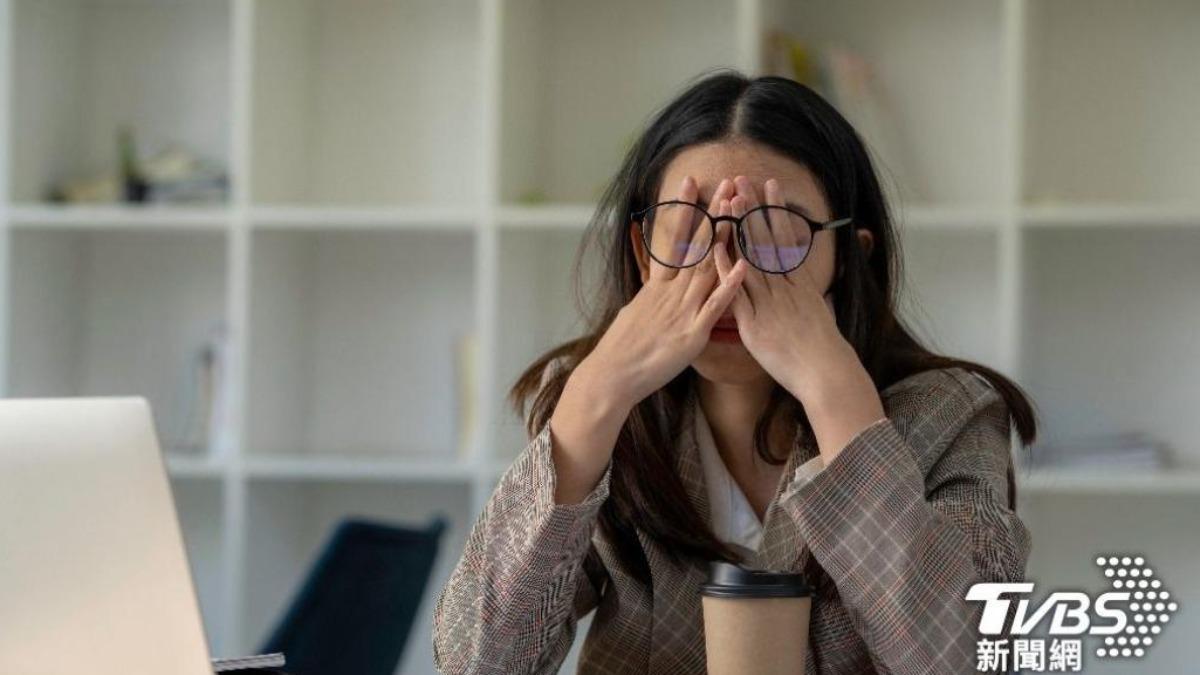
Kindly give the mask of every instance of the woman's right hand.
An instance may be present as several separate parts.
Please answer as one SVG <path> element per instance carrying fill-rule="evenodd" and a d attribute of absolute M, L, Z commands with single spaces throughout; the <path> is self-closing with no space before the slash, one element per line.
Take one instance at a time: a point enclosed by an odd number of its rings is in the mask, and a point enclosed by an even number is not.
<path fill-rule="evenodd" d="M 746 274 L 747 264 L 741 257 L 722 279 L 716 268 L 714 252 L 710 252 L 699 264 L 680 270 L 660 264 L 642 250 L 649 272 L 643 284 L 630 302 L 621 308 L 591 353 L 571 373 L 550 420 L 552 451 L 556 477 L 555 500 L 558 504 L 577 504 L 595 489 L 611 458 L 618 435 L 633 407 L 675 377 L 699 355 L 707 343 L 713 326 L 731 303 Z M 708 212 L 727 216 L 732 211 L 733 182 L 725 179 L 714 194 Z M 696 202 L 696 181 L 687 176 L 680 187 L 680 200 Z M 729 222 L 720 222 L 714 247 L 725 245 L 729 237 Z"/>
<path fill-rule="evenodd" d="M 643 246 L 638 247 L 645 264 L 649 266 L 648 277 L 630 302 L 621 308 L 595 348 L 578 366 L 601 376 L 591 380 L 593 386 L 613 387 L 608 392 L 630 409 L 683 371 L 704 350 L 714 325 L 733 300 L 746 274 L 747 264 L 740 256 L 729 274 L 720 280 L 715 262 L 715 247 L 727 245 L 730 234 L 730 222 L 722 221 L 718 225 L 715 245 L 699 264 L 680 269 L 663 265 L 650 256 Z M 735 189 L 733 181 L 726 179 L 718 187 L 710 201 L 708 212 L 718 215 L 731 215 L 731 202 Z M 687 175 L 682 181 L 677 200 L 697 202 L 696 181 Z M 687 232 L 691 224 L 658 222 L 656 230 Z M 708 238 L 709 228 L 696 228 L 696 236 Z"/>

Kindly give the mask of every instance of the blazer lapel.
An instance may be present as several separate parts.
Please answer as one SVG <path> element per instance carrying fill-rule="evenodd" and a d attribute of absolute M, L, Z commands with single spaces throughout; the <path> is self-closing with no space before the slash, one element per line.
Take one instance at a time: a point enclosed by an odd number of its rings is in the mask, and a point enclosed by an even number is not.
<path fill-rule="evenodd" d="M 680 672 L 703 672 L 706 663 L 700 594 L 700 586 L 707 578 L 707 561 L 684 559 L 682 568 L 676 568 L 656 541 L 637 528 L 653 577 L 651 641 L 656 646 L 649 656 L 649 672 L 659 673 Z M 703 466 L 695 443 L 693 402 L 689 400 L 682 413 L 680 436 L 676 444 L 675 465 L 689 500 L 698 514 L 708 523 L 711 517 Z"/>
<path fill-rule="evenodd" d="M 779 502 L 780 495 L 792 479 L 797 468 L 802 464 L 818 454 L 810 434 L 797 435 L 790 452 L 782 475 L 766 513 L 762 541 L 754 563 L 757 568 L 777 571 L 796 572 L 804 569 L 811 552 L 794 522 Z"/>
<path fill-rule="evenodd" d="M 799 465 L 818 454 L 811 434 L 798 434 L 793 443 L 775 492 L 764 516 L 763 533 L 760 549 L 747 556 L 747 565 L 760 569 L 783 571 L 795 571 L 803 569 L 809 553 L 792 521 L 778 502 L 778 498 Z M 711 516 L 707 485 L 695 431 L 695 408 L 700 404 L 694 388 L 683 410 L 681 433 L 675 458 L 676 468 L 692 505 L 705 523 L 711 523 Z"/>
<path fill-rule="evenodd" d="M 681 433 L 676 449 L 675 458 L 676 468 L 692 505 L 706 524 L 711 522 L 710 508 L 704 471 L 695 435 L 695 407 L 698 403 L 694 387 L 684 407 L 682 414 Z"/>

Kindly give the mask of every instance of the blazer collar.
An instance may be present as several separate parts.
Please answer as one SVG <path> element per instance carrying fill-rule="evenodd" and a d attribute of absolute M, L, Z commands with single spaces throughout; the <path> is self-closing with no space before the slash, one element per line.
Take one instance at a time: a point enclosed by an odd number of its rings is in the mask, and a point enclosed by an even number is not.
<path fill-rule="evenodd" d="M 796 434 L 774 495 L 765 512 L 762 539 L 759 549 L 746 562 L 760 569 L 793 570 L 804 563 L 798 535 L 779 501 L 780 495 L 789 482 L 799 464 L 815 455 L 816 449 L 810 434 Z M 711 523 L 711 509 L 695 427 L 699 398 L 694 386 L 687 397 L 682 416 L 682 427 L 675 458 L 676 468 L 692 505 L 705 523 Z"/>

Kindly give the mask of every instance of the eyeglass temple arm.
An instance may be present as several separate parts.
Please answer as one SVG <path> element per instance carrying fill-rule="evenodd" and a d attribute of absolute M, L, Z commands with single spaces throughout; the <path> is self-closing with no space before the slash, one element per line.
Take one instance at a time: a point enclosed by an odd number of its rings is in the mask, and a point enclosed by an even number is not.
<path fill-rule="evenodd" d="M 851 223 L 853 219 L 852 216 L 840 219 L 834 220 L 819 225 L 819 230 L 830 230 Z"/>

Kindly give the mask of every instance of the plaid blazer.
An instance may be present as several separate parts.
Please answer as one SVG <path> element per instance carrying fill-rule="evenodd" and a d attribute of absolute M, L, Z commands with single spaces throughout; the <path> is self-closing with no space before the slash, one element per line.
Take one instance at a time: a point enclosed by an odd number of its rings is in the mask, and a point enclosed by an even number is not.
<path fill-rule="evenodd" d="M 1029 531 L 1007 501 L 1007 484 L 1014 477 L 1006 403 L 985 380 L 959 367 L 918 372 L 881 391 L 886 416 L 858 433 L 832 462 L 816 473 L 795 471 L 818 452 L 810 434 L 797 439 L 765 515 L 762 544 L 749 562 L 759 568 L 805 572 L 818 593 L 811 615 L 807 673 L 975 673 L 980 604 L 963 600 L 968 587 L 977 581 L 1023 581 L 1031 543 Z M 672 564 L 656 541 L 636 530 L 653 576 L 649 593 L 620 565 L 612 545 L 596 525 L 598 510 L 608 494 L 612 462 L 591 494 L 578 504 L 554 504 L 555 481 L 548 422 L 507 469 L 469 534 L 464 551 L 435 605 L 433 636 L 435 666 L 443 673 L 555 673 L 573 644 L 578 618 L 596 610 L 579 656 L 579 673 L 699 674 L 707 671 L 699 586 L 706 579 L 707 561 L 696 560 L 681 570 Z M 689 420 L 678 445 L 676 467 L 695 509 L 710 520 L 703 471 Z"/>

